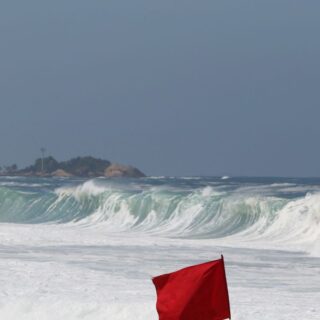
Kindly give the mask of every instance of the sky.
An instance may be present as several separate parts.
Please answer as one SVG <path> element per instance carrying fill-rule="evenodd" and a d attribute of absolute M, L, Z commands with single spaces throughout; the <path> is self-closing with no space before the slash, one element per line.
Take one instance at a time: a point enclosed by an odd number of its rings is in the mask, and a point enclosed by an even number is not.
<path fill-rule="evenodd" d="M 320 18 L 320 1 L 272 0 L 265 1 L 191 0 L 80 0 L 30 1 L 2 0 L 0 7 L 0 166 L 16 163 L 21 167 L 32 163 L 38 157 L 42 146 L 58 160 L 65 160 L 78 155 L 90 155 L 136 166 L 149 175 L 173 175 L 178 176 L 201 175 L 280 176 L 320 176 Z"/>

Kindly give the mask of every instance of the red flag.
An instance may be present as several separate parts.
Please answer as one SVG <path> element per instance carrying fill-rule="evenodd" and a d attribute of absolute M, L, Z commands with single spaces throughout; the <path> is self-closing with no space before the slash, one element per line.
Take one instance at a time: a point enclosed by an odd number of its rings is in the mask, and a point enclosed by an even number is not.
<path fill-rule="evenodd" d="M 157 309 L 159 316 L 159 320 L 218 320 L 231 319 L 231 315 L 229 301 L 223 256 L 222 255 L 221 259 L 185 268 L 175 272 L 158 276 L 152 279 L 156 288 L 157 294 Z"/>

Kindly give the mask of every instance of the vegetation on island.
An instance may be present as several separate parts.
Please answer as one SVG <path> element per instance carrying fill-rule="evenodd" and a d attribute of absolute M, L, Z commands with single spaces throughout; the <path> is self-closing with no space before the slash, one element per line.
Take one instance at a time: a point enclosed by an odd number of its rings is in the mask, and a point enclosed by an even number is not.
<path fill-rule="evenodd" d="M 6 166 L 2 168 L 0 166 L 0 175 L 29 176 L 39 176 L 48 177 L 52 176 L 69 177 L 73 176 L 78 177 L 96 177 L 100 176 L 115 177 L 143 177 L 146 175 L 135 167 L 117 164 L 112 164 L 110 161 L 92 157 L 93 156 L 78 157 L 65 161 L 58 162 L 53 156 L 49 156 L 36 159 L 34 164 L 22 169 L 18 169 L 17 165 Z"/>

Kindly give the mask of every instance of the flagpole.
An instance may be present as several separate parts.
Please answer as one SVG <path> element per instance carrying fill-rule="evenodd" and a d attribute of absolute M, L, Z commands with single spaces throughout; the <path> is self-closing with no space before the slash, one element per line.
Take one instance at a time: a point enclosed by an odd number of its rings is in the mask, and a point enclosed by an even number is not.
<path fill-rule="evenodd" d="M 226 283 L 227 283 L 227 281 L 225 269 L 224 257 L 222 253 L 221 255 L 221 258 L 223 266 L 223 270 Z M 230 302 L 229 298 L 228 285 L 227 286 L 227 290 L 228 302 L 230 313 L 230 317 L 229 319 L 231 320 L 231 313 Z"/>

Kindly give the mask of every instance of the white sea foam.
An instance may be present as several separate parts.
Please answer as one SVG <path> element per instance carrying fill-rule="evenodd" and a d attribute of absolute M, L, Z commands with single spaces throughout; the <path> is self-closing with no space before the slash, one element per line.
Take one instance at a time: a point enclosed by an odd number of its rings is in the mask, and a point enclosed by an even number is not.
<path fill-rule="evenodd" d="M 51 194 L 37 196 L 37 193 L 21 190 L 2 189 L 4 199 L 0 204 L 0 215 L 5 213 L 8 218 L 3 221 L 28 222 L 70 222 L 93 227 L 98 224 L 103 224 L 105 229 L 109 232 L 141 232 L 168 237 L 201 238 L 217 238 L 236 239 L 240 243 L 254 242 L 256 246 L 267 244 L 276 247 L 280 245 L 284 248 L 300 248 L 311 254 L 317 253 L 317 247 L 313 243 L 319 241 L 319 232 L 320 193 L 310 194 L 304 197 L 289 200 L 269 195 L 271 187 L 267 185 L 255 187 L 251 186 L 239 188 L 232 193 L 224 192 L 217 186 L 207 186 L 194 189 L 162 185 L 158 186 L 149 186 L 139 185 L 120 187 L 104 181 L 90 180 L 79 185 L 59 187 Z M 11 205 L 14 200 L 15 206 Z"/>
<path fill-rule="evenodd" d="M 89 180 L 77 186 L 66 186 L 58 188 L 55 191 L 57 195 L 62 196 L 69 196 L 71 195 L 78 199 L 82 197 L 83 196 L 96 196 L 110 189 L 111 188 L 105 185 L 100 185 L 94 180 Z"/>
<path fill-rule="evenodd" d="M 178 269 L 182 267 L 218 258 L 222 252 L 225 257 L 233 318 L 237 320 L 302 319 L 317 320 L 320 313 L 318 302 L 320 298 L 319 283 L 320 265 L 320 195 L 309 186 L 310 193 L 297 197 L 284 198 L 278 190 L 289 185 L 230 185 L 229 181 L 223 182 L 223 188 L 206 179 L 202 181 L 184 180 L 176 184 L 161 185 L 162 181 L 149 184 L 145 181 L 125 183 L 96 179 L 70 186 L 68 181 L 62 182 L 60 187 L 46 188 L 25 193 L 29 187 L 8 185 L 0 187 L 0 290 L 0 319 L 13 320 L 30 319 L 53 320 L 68 319 L 158 320 L 155 306 L 156 296 L 150 277 Z"/>
<path fill-rule="evenodd" d="M 276 319 L 279 314 L 286 320 L 299 318 L 316 320 L 319 313 L 318 302 L 320 298 L 319 285 L 320 260 L 293 253 L 276 251 L 239 249 L 235 246 L 228 248 L 221 246 L 221 241 L 214 240 L 184 240 L 132 235 L 116 234 L 108 235 L 103 228 L 84 228 L 74 225 L 28 225 L 9 225 L 1 224 L 0 229 L 0 284 L 0 318 L 9 320 L 32 319 L 56 320 L 61 319 L 87 319 L 91 320 L 102 319 L 125 320 L 142 319 L 157 320 L 155 290 L 151 281 L 152 276 L 172 271 L 185 266 L 218 258 L 220 253 L 224 253 L 226 264 L 233 318 L 237 320 L 263 320 Z"/>

